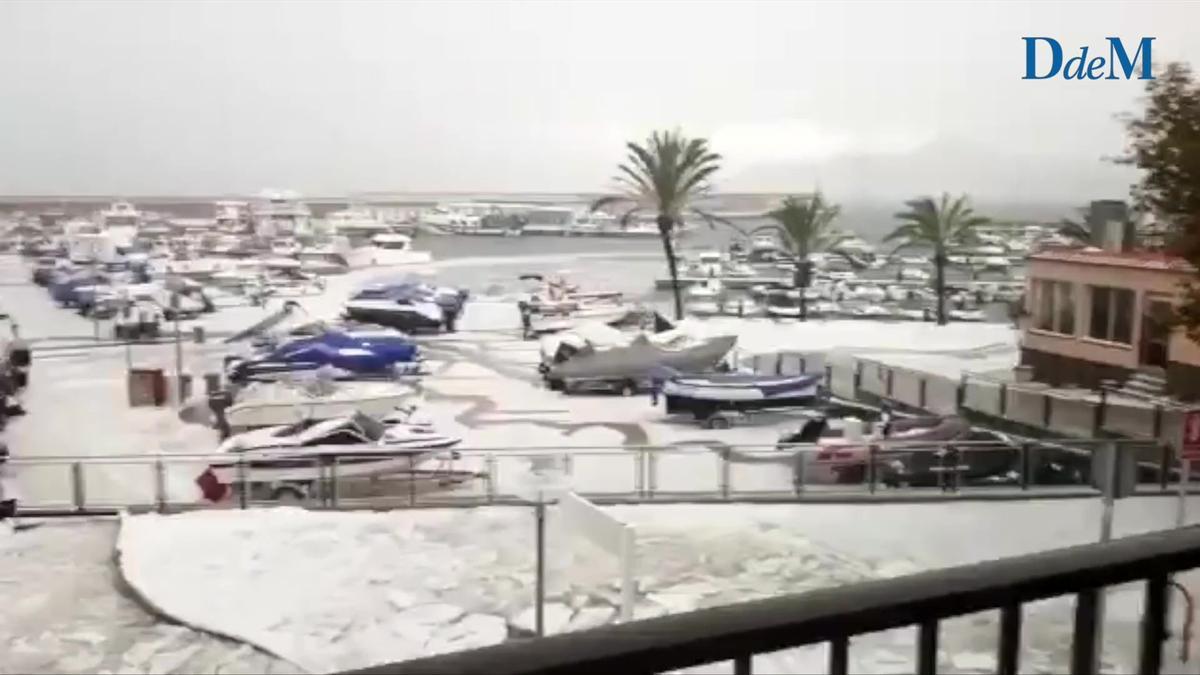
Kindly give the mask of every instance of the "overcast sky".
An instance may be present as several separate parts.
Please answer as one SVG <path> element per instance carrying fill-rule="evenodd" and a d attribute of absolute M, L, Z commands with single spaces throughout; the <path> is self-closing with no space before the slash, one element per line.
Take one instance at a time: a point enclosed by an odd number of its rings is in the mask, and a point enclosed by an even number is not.
<path fill-rule="evenodd" d="M 1137 108 L 1140 82 L 1022 81 L 1025 35 L 1048 35 L 1070 48 L 1103 48 L 1105 36 L 1154 37 L 1154 63 L 1180 58 L 1200 65 L 1200 3 L 1102 2 L 822 3 L 610 0 L 599 2 L 183 2 L 0 2 L 0 193 L 205 194 L 291 187 L 311 196 L 363 190 L 430 191 L 592 191 L 604 188 L 626 140 L 665 126 L 708 137 L 727 160 L 721 187 L 732 190 L 803 190 L 812 182 L 847 193 L 883 195 L 947 189 L 992 195 L 1074 199 L 1110 196 L 1129 182 L 1129 174 L 1099 161 L 1122 148 L 1122 131 L 1113 114 Z"/>

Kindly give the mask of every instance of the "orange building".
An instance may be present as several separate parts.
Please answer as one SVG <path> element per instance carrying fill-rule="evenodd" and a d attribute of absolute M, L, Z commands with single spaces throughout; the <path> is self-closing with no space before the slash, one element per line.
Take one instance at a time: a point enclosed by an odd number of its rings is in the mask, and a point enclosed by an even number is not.
<path fill-rule="evenodd" d="M 1184 400 L 1200 400 L 1200 345 L 1169 324 L 1171 309 L 1182 297 L 1181 283 L 1196 278 L 1197 270 L 1183 260 L 1160 252 L 1065 248 L 1051 248 L 1029 256 L 1026 309 L 1021 346 L 1021 364 L 1032 367 L 1034 379 L 1057 385 L 1074 385 L 1097 388 L 1104 379 L 1124 381 L 1137 372 L 1164 379 L 1166 393 Z"/>

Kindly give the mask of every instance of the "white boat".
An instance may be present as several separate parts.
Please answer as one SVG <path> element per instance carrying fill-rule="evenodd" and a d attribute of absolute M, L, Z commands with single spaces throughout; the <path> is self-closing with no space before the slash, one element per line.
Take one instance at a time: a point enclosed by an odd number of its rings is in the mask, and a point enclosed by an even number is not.
<path fill-rule="evenodd" d="M 723 293 L 724 289 L 723 285 L 719 279 L 715 278 L 710 278 L 689 287 L 686 292 L 687 297 L 695 299 L 700 299 L 709 300 L 717 298 Z"/>
<path fill-rule="evenodd" d="M 270 248 L 272 255 L 280 257 L 291 257 L 297 255 L 303 247 L 292 237 L 282 237 L 273 240 Z"/>
<path fill-rule="evenodd" d="M 892 313 L 893 317 L 900 320 L 923 321 L 930 318 L 926 310 L 913 309 L 893 308 Z"/>
<path fill-rule="evenodd" d="M 981 310 L 959 310 L 951 310 L 946 314 L 950 320 L 968 322 L 981 322 L 986 321 L 986 314 Z"/>
<path fill-rule="evenodd" d="M 245 234 L 251 232 L 253 228 L 248 212 L 248 206 L 246 202 L 238 201 L 219 201 L 214 204 L 214 222 L 217 230 L 232 234 Z"/>
<path fill-rule="evenodd" d="M 923 256 L 908 256 L 899 258 L 899 264 L 903 266 L 914 267 L 921 267 L 930 265 L 930 258 Z"/>
<path fill-rule="evenodd" d="M 686 303 L 685 307 L 686 313 L 696 316 L 714 316 L 722 313 L 722 306 L 718 304 L 715 300 L 696 300 Z"/>
<path fill-rule="evenodd" d="M 229 494 L 232 486 L 265 487 L 271 497 L 278 498 L 287 494 L 301 498 L 307 496 L 307 487 L 315 482 L 329 479 L 335 470 L 337 479 L 374 478 L 396 474 L 437 473 L 448 469 L 446 463 L 456 457 L 456 453 L 440 452 L 459 444 L 460 438 L 439 433 L 430 426 L 399 423 L 388 424 L 359 413 L 318 422 L 276 426 L 232 436 L 218 447 L 218 454 L 228 455 L 228 459 L 214 462 L 196 479 L 206 498 L 216 501 Z M 431 471 L 430 461 L 439 465 Z"/>
<path fill-rule="evenodd" d="M 118 201 L 112 203 L 109 207 L 99 213 L 99 221 L 101 230 L 109 235 L 118 249 L 125 250 L 130 248 L 143 222 L 143 215 L 130 203 L 126 201 Z"/>
<path fill-rule="evenodd" d="M 65 241 L 68 257 L 71 262 L 79 264 L 86 264 L 115 262 L 118 258 L 118 251 L 116 243 L 112 236 L 104 231 L 102 227 L 89 220 L 77 218 L 67 221 L 64 227 L 63 241 Z"/>
<path fill-rule="evenodd" d="M 349 415 L 357 411 L 375 417 L 384 417 L 409 401 L 416 391 L 411 387 L 400 383 L 363 381 L 333 382 L 315 380 L 307 382 L 264 382 L 252 383 L 240 392 L 236 401 L 226 412 L 227 421 L 234 429 L 246 429 L 295 423 L 302 421 L 324 420 Z"/>
<path fill-rule="evenodd" d="M 309 208 L 301 202 L 298 194 L 292 191 L 274 190 L 264 190 L 259 196 L 259 200 L 252 206 L 251 213 L 255 234 L 264 238 L 272 238 L 280 236 L 310 236 L 315 234 Z"/>
<path fill-rule="evenodd" d="M 913 281 L 929 281 L 931 277 L 930 273 L 924 269 L 909 267 L 901 269 L 899 274 L 900 280 Z"/>
<path fill-rule="evenodd" d="M 858 318 L 889 318 L 893 316 L 893 311 L 886 307 L 876 304 L 866 304 L 849 309 L 849 315 Z"/>

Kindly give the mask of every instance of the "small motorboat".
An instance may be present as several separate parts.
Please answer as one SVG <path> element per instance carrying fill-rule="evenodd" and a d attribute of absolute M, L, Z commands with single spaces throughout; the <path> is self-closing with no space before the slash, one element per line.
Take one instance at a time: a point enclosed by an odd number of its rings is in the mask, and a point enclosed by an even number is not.
<path fill-rule="evenodd" d="M 726 357 L 736 344 L 737 336 L 723 336 L 711 338 L 697 344 L 680 344 L 684 339 L 681 335 L 678 342 L 659 343 L 651 341 L 647 335 L 639 334 L 627 344 L 598 350 L 590 341 L 579 347 L 565 343 L 559 345 L 551 361 L 544 364 L 544 376 L 550 388 L 566 392 L 586 390 L 605 390 L 630 395 L 648 386 L 653 372 L 663 367 L 682 372 L 703 372 L 711 369 Z"/>
<path fill-rule="evenodd" d="M 924 269 L 909 267 L 905 267 L 899 271 L 899 279 L 907 281 L 929 281 L 931 277 L 930 273 Z"/>
<path fill-rule="evenodd" d="M 724 428 L 729 426 L 729 418 L 721 413 L 727 411 L 742 413 L 755 410 L 803 407 L 810 407 L 819 397 L 821 375 L 772 375 L 720 373 L 685 375 L 663 368 L 658 371 L 664 376 L 661 391 L 665 398 L 667 414 L 689 414 L 709 428 Z"/>
<path fill-rule="evenodd" d="M 408 410 L 409 402 L 416 393 L 412 387 L 403 383 L 361 381 L 339 382 L 313 378 L 307 381 L 255 382 L 240 390 L 235 401 L 225 413 L 229 426 L 236 430 L 244 430 L 297 423 L 303 421 L 321 421 L 345 416 L 360 412 L 372 417 L 397 421 L 410 421 L 410 417 L 396 418 L 399 410 Z"/>
<path fill-rule="evenodd" d="M 447 467 L 450 461 L 457 458 L 457 453 L 438 453 L 461 443 L 460 438 L 439 433 L 429 425 L 387 424 L 360 413 L 314 423 L 306 421 L 290 425 L 269 427 L 232 436 L 221 444 L 217 452 L 230 458 L 212 463 L 195 479 L 204 497 L 211 501 L 221 501 L 240 486 L 258 497 L 303 499 L 309 495 L 312 486 L 335 475 L 337 479 L 370 479 L 403 473 L 414 479 L 418 473 L 454 472 Z M 428 464 L 431 460 L 439 465 L 431 471 Z"/>
<path fill-rule="evenodd" d="M 376 282 L 361 289 L 346 303 L 344 314 L 347 319 L 394 328 L 407 332 L 434 331 L 441 329 L 452 332 L 468 296 L 465 290 L 434 286 L 411 280 L 396 282 Z"/>

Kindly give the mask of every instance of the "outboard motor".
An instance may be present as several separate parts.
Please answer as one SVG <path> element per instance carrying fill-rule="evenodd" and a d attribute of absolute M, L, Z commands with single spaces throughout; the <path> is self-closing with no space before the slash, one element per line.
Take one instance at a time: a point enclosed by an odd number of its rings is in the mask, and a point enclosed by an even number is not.
<path fill-rule="evenodd" d="M 806 444 L 812 444 L 818 442 L 828 427 L 828 421 L 826 417 L 822 416 L 809 419 L 798 431 L 782 435 L 777 445 Z"/>

